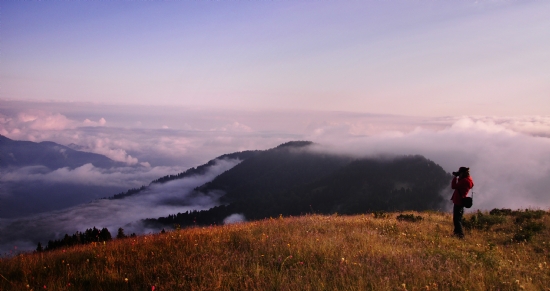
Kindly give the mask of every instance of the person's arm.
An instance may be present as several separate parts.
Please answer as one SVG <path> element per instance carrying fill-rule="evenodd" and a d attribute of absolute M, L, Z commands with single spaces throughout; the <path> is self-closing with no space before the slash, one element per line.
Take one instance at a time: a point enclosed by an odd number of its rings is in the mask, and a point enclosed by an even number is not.
<path fill-rule="evenodd" d="M 458 178 L 459 177 L 454 176 L 456 177 L 453 177 L 452 181 L 451 186 L 452 189 L 456 189 Z"/>

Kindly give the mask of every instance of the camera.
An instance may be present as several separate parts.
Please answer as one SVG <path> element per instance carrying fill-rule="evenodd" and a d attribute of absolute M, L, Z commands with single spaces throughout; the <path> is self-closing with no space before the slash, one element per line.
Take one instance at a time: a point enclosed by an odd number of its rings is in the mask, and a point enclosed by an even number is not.
<path fill-rule="evenodd" d="M 460 176 L 461 173 L 459 172 L 452 172 L 453 176 Z"/>

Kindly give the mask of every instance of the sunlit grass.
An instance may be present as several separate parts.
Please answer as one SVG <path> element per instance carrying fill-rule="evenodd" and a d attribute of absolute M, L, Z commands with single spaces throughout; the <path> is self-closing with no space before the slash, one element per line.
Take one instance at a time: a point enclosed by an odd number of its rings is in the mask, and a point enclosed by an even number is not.
<path fill-rule="evenodd" d="M 523 290 L 550 290 L 550 239 L 547 213 L 536 220 L 544 227 L 527 241 L 513 240 L 520 227 L 513 217 L 505 216 L 502 222 L 487 229 L 473 229 L 467 232 L 464 241 L 452 237 L 452 219 L 450 214 L 434 212 L 405 212 L 424 218 L 414 222 L 397 220 L 398 212 L 387 215 L 328 216 L 314 215 L 300 217 L 278 218 L 232 225 L 178 230 L 161 234 L 149 235 L 41 253 L 27 254 L 0 261 L 0 290 L 119 290 Z"/>

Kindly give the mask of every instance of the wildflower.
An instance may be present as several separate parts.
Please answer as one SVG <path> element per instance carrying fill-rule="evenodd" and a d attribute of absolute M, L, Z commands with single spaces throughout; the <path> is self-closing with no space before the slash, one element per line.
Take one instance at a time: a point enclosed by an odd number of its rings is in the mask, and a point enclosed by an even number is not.
<path fill-rule="evenodd" d="M 151 291 L 155 291 L 155 286 L 153 285 L 151 289 Z"/>

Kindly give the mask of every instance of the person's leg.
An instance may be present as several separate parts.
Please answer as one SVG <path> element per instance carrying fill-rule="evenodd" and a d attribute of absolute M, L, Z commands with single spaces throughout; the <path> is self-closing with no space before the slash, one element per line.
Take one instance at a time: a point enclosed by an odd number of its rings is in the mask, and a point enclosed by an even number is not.
<path fill-rule="evenodd" d="M 464 207 L 456 205 L 454 205 L 453 210 L 453 215 L 454 233 L 455 235 L 461 238 L 465 236 L 464 235 L 462 225 L 462 220 L 464 211 Z"/>

